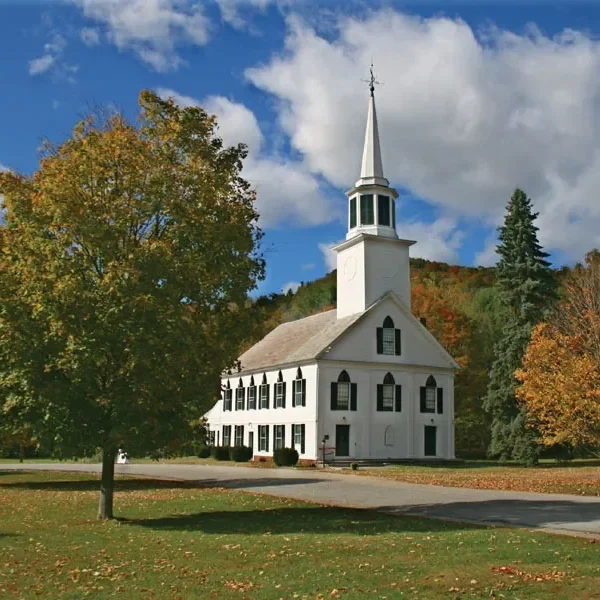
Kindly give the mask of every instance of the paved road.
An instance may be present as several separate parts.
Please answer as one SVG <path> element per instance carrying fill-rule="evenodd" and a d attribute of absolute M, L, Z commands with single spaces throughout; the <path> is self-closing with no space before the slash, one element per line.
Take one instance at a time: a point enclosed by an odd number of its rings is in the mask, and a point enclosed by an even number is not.
<path fill-rule="evenodd" d="M 500 524 L 531 528 L 542 528 L 553 532 L 592 536 L 600 539 L 600 498 L 582 497 L 566 495 L 467 489 L 402 483 L 362 476 L 345 475 L 328 472 L 286 469 L 261 469 L 246 467 L 160 464 L 116 465 L 116 471 L 121 474 L 195 481 L 201 484 L 230 488 L 341 506 L 373 509 L 394 514 L 406 514 L 487 524 Z M 13 469 L 100 472 L 100 465 L 68 464 L 0 464 L 0 470 Z"/>

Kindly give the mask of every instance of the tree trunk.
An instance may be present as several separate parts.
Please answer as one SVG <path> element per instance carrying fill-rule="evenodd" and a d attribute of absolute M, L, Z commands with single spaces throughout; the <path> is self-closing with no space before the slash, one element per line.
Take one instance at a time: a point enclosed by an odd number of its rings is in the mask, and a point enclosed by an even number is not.
<path fill-rule="evenodd" d="M 19 462 L 22 463 L 23 463 L 24 459 L 24 447 L 22 443 L 19 446 Z"/>
<path fill-rule="evenodd" d="M 98 519 L 113 519 L 113 503 L 114 481 L 114 464 L 116 453 L 114 449 L 104 449 L 103 453 L 101 487 L 98 512 Z"/>

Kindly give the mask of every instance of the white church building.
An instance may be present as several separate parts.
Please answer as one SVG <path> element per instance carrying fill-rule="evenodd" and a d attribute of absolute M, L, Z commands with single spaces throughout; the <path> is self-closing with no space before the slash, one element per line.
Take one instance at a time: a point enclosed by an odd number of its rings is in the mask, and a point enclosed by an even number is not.
<path fill-rule="evenodd" d="M 272 456 L 275 448 L 296 447 L 303 462 L 325 461 L 374 460 L 425 460 L 454 458 L 454 372 L 459 366 L 411 311 L 409 248 L 416 242 L 398 238 L 395 226 L 395 203 L 398 193 L 390 185 L 383 172 L 373 85 L 372 83 L 360 178 L 348 192 L 348 232 L 345 240 L 334 248 L 337 254 L 337 308 L 332 310 L 280 325 L 240 357 L 241 371 L 222 378 L 223 395 L 206 415 L 212 442 L 218 445 L 244 445 L 253 448 L 254 460 Z"/>

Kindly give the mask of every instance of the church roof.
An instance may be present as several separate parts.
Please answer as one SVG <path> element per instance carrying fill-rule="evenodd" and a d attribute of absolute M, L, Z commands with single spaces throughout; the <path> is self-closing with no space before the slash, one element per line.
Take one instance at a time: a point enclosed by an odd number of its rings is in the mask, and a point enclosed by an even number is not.
<path fill-rule="evenodd" d="M 264 370 L 285 364 L 302 362 L 315 359 L 335 341 L 342 334 L 366 313 L 360 313 L 337 319 L 337 310 L 331 310 L 280 325 L 247 351 L 240 358 L 241 372 Z"/>

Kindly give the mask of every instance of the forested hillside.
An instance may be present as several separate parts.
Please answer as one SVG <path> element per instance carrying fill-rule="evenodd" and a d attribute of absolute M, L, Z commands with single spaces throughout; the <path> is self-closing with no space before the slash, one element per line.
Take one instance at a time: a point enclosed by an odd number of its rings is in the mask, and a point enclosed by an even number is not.
<path fill-rule="evenodd" d="M 489 417 L 482 411 L 482 399 L 486 391 L 488 373 L 492 365 L 494 343 L 498 339 L 505 316 L 505 311 L 496 288 L 494 268 L 463 267 L 419 259 L 411 259 L 412 307 L 415 315 L 424 319 L 428 328 L 445 347 L 461 366 L 456 378 L 456 434 L 457 452 L 462 456 L 484 456 L 489 442 Z M 295 294 L 273 294 L 257 299 L 255 304 L 260 319 L 252 338 L 247 343 L 248 347 L 281 323 L 300 318 L 334 308 L 336 303 L 336 272 L 332 271 L 324 277 L 301 285 Z"/>

